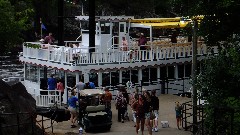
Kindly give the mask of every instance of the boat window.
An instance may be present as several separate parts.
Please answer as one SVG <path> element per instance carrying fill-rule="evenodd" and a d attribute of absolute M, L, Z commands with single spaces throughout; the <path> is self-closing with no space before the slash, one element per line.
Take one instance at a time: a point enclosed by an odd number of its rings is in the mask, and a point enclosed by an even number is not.
<path fill-rule="evenodd" d="M 110 23 L 108 22 L 102 22 L 100 23 L 101 29 L 101 34 L 110 34 Z"/>
<path fill-rule="evenodd" d="M 115 86 L 119 84 L 119 71 L 115 71 L 111 72 L 111 86 Z"/>
<path fill-rule="evenodd" d="M 124 24 L 120 24 L 120 32 L 124 32 Z"/>
<path fill-rule="evenodd" d="M 97 88 L 98 86 L 98 73 L 90 73 L 89 76 L 89 81 L 94 83 Z"/>
<path fill-rule="evenodd" d="M 126 69 L 127 70 L 123 70 L 122 73 L 122 85 L 126 85 L 127 82 L 130 81 L 130 70 Z"/>
<path fill-rule="evenodd" d="M 174 66 L 168 66 L 168 79 L 174 79 L 174 72 L 175 74 Z"/>
<path fill-rule="evenodd" d="M 138 83 L 138 70 L 136 69 L 132 69 L 131 72 L 131 80 L 132 84 L 134 84 Z"/>
<path fill-rule="evenodd" d="M 166 79 L 167 75 L 167 71 L 165 65 L 164 67 L 160 67 L 160 73 L 161 71 L 160 76 L 161 81 L 162 80 Z"/>
<path fill-rule="evenodd" d="M 148 86 L 149 84 L 149 68 L 146 68 L 142 70 L 142 76 L 143 86 Z"/>
<path fill-rule="evenodd" d="M 150 81 L 157 81 L 157 68 L 150 68 Z"/>
<path fill-rule="evenodd" d="M 102 85 L 103 87 L 110 86 L 110 76 L 109 72 L 103 72 L 102 75 Z"/>
<path fill-rule="evenodd" d="M 184 65 L 178 65 L 178 78 L 183 78 L 184 76 Z"/>
<path fill-rule="evenodd" d="M 191 64 L 186 64 L 185 67 L 185 77 L 190 77 L 191 75 L 192 67 L 191 69 Z"/>
<path fill-rule="evenodd" d="M 25 64 L 25 80 L 28 80 L 34 82 L 38 82 L 38 78 L 39 78 L 37 71 L 37 66 L 31 65 L 29 64 Z"/>

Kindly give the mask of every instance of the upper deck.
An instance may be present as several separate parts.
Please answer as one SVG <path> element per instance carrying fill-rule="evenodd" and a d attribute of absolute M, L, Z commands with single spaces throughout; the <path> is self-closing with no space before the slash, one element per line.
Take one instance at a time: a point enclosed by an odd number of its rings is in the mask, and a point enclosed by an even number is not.
<path fill-rule="evenodd" d="M 128 46 L 124 51 L 121 46 L 113 49 L 111 48 L 105 48 L 108 50 L 105 52 L 101 52 L 96 46 L 95 52 L 89 53 L 89 48 L 84 47 L 74 48 L 45 44 L 34 42 L 28 42 L 23 44 L 23 52 L 20 57 L 20 61 L 28 63 L 33 64 L 55 68 L 64 70 L 75 71 L 79 71 L 83 70 L 87 68 L 91 70 L 92 69 L 103 69 L 104 67 L 109 68 L 110 65 L 114 65 L 114 68 L 118 68 L 118 65 L 122 65 L 119 68 L 124 66 L 133 67 L 145 65 L 149 65 L 173 63 L 182 63 L 187 60 L 191 62 L 192 52 L 192 42 L 182 43 L 173 43 L 165 41 L 155 41 L 157 42 L 152 42 L 145 45 L 148 49 L 144 50 L 140 50 L 139 46 L 134 45 L 134 42 Z M 202 42 L 198 42 L 197 49 L 197 55 L 202 56 L 208 54 L 206 45 Z M 217 47 L 212 47 L 214 53 L 217 53 Z"/>

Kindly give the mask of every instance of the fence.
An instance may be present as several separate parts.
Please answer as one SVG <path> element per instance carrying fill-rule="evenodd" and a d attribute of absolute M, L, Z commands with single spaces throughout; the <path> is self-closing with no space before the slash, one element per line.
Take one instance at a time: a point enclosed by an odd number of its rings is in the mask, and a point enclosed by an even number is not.
<path fill-rule="evenodd" d="M 182 104 L 183 109 L 182 112 L 183 115 L 182 116 L 182 125 L 183 129 L 187 130 L 185 131 L 190 130 L 192 133 L 193 131 L 193 126 L 195 126 L 199 129 L 198 131 L 199 133 L 197 134 L 202 135 L 204 135 L 204 133 L 199 130 L 202 130 L 203 132 L 204 128 L 204 118 L 205 120 L 204 106 L 202 105 L 198 105 L 196 106 L 197 110 L 197 115 L 196 113 L 197 119 L 197 124 L 193 123 L 193 108 L 194 106 L 192 105 L 192 101 L 189 101 Z M 200 103 L 200 100 L 199 101 Z"/>
<path fill-rule="evenodd" d="M 196 126 L 197 129 L 195 134 L 193 135 L 213 135 L 211 134 L 220 135 L 238 135 L 240 132 L 239 123 L 240 109 L 226 107 L 226 106 L 220 107 L 222 106 L 215 106 L 211 107 L 213 111 L 214 112 L 206 114 L 204 111 L 205 107 L 204 105 L 197 105 L 197 115 L 196 113 L 197 119 L 197 123 L 194 124 L 192 121 L 193 119 L 193 108 L 192 101 L 190 101 L 182 104 L 183 108 L 182 113 L 183 111 L 182 122 L 182 126 L 185 130 L 189 130 L 193 133 L 193 126 Z M 208 119 L 210 119 L 210 125 L 207 121 L 207 114 L 208 116 L 209 114 Z"/>
<path fill-rule="evenodd" d="M 45 130 L 51 128 L 52 134 L 53 132 L 53 126 L 54 120 L 58 117 L 57 113 L 58 109 L 57 107 L 55 108 L 51 108 L 47 111 L 49 112 L 51 109 L 52 111 L 50 118 L 44 118 L 44 113 L 47 113 L 43 111 L 36 112 L 40 115 L 41 115 L 41 120 L 37 120 L 37 115 L 29 112 L 8 113 L 6 113 L 0 112 L 0 135 L 27 135 L 44 135 L 46 134 Z M 44 126 L 44 122 L 46 121 L 50 121 L 50 125 L 48 126 Z M 16 123 L 14 124 L 7 124 L 9 123 Z M 7 122 L 6 120 L 7 118 Z"/>

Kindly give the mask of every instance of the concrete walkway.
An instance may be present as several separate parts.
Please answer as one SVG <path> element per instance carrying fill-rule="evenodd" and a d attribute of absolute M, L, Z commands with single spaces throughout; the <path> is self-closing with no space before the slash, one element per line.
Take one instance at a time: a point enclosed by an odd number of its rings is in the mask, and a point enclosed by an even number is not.
<path fill-rule="evenodd" d="M 160 104 L 160 108 L 159 115 L 160 113 L 159 122 L 159 131 L 157 132 L 153 132 L 153 135 L 160 135 L 158 134 L 165 135 L 191 135 L 191 132 L 182 130 L 178 130 L 176 125 L 175 112 L 174 108 L 175 106 L 175 101 L 179 101 L 181 104 L 192 99 L 189 98 L 176 96 L 174 95 L 161 95 L 160 97 L 159 95 Z M 117 112 L 115 108 L 113 102 L 112 107 L 113 117 L 112 122 L 113 120 L 113 124 L 110 131 L 98 133 L 94 132 L 95 133 L 83 133 L 86 135 L 91 135 L 95 134 L 104 135 L 134 135 L 136 134 L 134 124 L 131 120 L 129 121 L 124 122 L 126 123 L 117 122 Z M 67 122 L 55 123 L 54 124 L 54 130 L 53 130 L 55 135 L 65 135 L 63 134 L 72 135 L 77 135 L 79 127 L 75 128 L 70 128 L 70 121 L 65 121 Z M 162 128 L 160 122 L 161 121 L 168 121 L 170 127 L 168 128 Z M 144 135 L 148 135 L 147 129 L 145 126 Z M 51 132 L 50 129 L 49 132 Z"/>

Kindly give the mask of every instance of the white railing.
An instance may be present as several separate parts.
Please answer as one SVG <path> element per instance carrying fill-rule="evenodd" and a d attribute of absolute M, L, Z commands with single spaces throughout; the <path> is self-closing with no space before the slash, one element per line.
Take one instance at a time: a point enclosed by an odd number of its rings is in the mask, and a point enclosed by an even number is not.
<path fill-rule="evenodd" d="M 12 81 L 16 82 L 20 82 L 24 81 L 24 77 L 10 77 L 6 78 L 1 79 L 5 82 L 12 82 Z"/>
<path fill-rule="evenodd" d="M 99 47 L 95 47 L 95 52 L 89 53 L 89 47 L 72 48 L 60 46 L 53 45 L 39 44 L 43 47 L 38 49 L 25 46 L 23 46 L 23 57 L 27 57 L 33 59 L 46 60 L 44 61 L 55 62 L 61 64 L 71 64 L 75 63 L 76 65 L 91 64 L 110 63 L 117 62 L 121 63 L 122 62 L 129 62 L 130 59 L 134 59 L 135 62 L 139 62 L 143 60 L 146 61 L 173 59 L 188 57 L 192 57 L 192 43 L 177 43 L 166 45 L 155 45 L 151 44 L 149 45 L 145 45 L 148 49 L 144 50 L 140 50 L 138 46 L 133 48 L 129 48 L 128 50 L 120 50 L 121 46 L 114 51 L 99 52 Z M 203 55 L 210 54 L 205 44 L 200 42 L 197 47 L 197 55 Z M 217 47 L 212 47 L 211 50 L 217 55 Z"/>
<path fill-rule="evenodd" d="M 61 106 L 62 101 L 61 100 L 62 97 L 61 96 L 60 92 L 57 90 L 44 90 L 40 89 L 40 91 L 39 89 L 40 93 L 45 93 L 43 94 L 34 94 L 33 92 L 32 96 L 35 98 L 36 102 L 36 106 L 45 107 L 49 107 L 55 105 L 53 104 L 58 104 L 56 105 Z"/>

